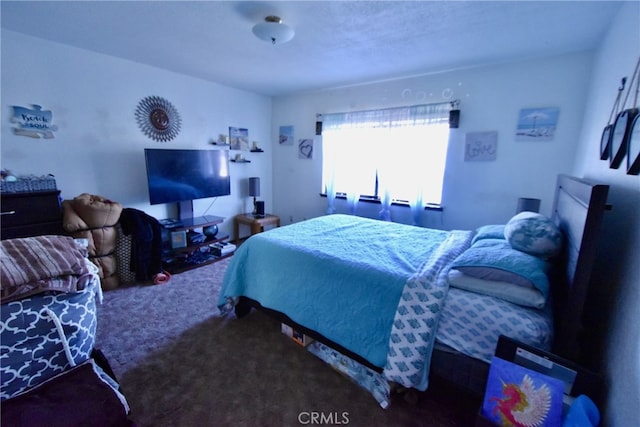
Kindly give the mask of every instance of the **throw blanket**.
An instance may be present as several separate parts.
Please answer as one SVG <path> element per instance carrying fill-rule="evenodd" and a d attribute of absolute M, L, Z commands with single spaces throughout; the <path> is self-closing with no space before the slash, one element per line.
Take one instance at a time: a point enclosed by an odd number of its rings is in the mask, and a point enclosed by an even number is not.
<path fill-rule="evenodd" d="M 28 296 L 47 291 L 74 292 L 82 290 L 91 277 L 81 251 L 72 238 L 65 236 L 39 236 L 26 238 L 5 240 L 0 242 L 0 287 L 1 303 L 23 299 Z"/>
<path fill-rule="evenodd" d="M 429 257 L 414 276 L 407 281 L 403 290 L 394 319 L 389 344 L 389 351 L 384 373 L 386 378 L 405 387 L 413 387 L 425 391 L 428 384 L 428 374 L 433 346 L 443 301 L 448 292 L 448 273 L 450 264 L 469 246 L 472 234 L 468 231 L 452 231 L 447 238 Z"/>

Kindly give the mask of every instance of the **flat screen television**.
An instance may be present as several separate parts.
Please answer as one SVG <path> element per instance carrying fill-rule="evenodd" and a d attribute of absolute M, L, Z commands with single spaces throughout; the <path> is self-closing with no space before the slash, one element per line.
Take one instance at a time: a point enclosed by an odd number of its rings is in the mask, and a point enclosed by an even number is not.
<path fill-rule="evenodd" d="M 198 199 L 230 195 L 229 151 L 225 150 L 171 149 L 145 149 L 145 157 L 150 204 L 177 203 L 187 202 Z"/>

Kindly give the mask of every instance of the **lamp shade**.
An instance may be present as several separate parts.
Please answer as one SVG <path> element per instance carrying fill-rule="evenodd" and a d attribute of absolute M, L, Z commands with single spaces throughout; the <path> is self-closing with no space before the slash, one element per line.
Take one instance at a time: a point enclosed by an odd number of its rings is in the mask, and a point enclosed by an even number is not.
<path fill-rule="evenodd" d="M 524 212 L 525 211 L 538 213 L 539 212 L 541 200 L 533 198 L 519 198 L 518 201 L 516 213 Z"/>
<path fill-rule="evenodd" d="M 285 43 L 291 40 L 294 36 L 295 32 L 291 27 L 283 23 L 281 18 L 276 16 L 266 16 L 265 21 L 255 25 L 252 30 L 255 36 L 263 40 L 268 41 L 275 45 Z"/>
<path fill-rule="evenodd" d="M 249 195 L 253 197 L 260 196 L 260 178 L 258 177 L 250 177 L 249 180 Z"/>

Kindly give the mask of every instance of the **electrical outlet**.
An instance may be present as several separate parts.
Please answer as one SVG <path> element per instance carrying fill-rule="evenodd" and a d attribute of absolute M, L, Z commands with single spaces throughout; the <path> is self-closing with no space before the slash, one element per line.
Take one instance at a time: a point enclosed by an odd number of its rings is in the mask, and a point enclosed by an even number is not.
<path fill-rule="evenodd" d="M 293 217 L 291 214 L 289 218 L 290 223 L 293 223 Z"/>

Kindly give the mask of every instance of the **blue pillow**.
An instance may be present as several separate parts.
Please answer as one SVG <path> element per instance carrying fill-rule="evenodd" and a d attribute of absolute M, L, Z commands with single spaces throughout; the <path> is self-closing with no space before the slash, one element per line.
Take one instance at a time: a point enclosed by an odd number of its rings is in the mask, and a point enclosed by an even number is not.
<path fill-rule="evenodd" d="M 563 238 L 562 233 L 556 225 L 547 217 L 538 213 L 530 212 L 521 212 L 510 219 L 508 223 L 505 225 L 504 236 L 514 249 L 536 256 L 549 258 L 558 254 L 562 247 Z"/>
<path fill-rule="evenodd" d="M 450 267 L 470 276 L 486 280 L 505 282 L 528 287 L 532 286 L 536 288 L 547 298 L 550 286 L 547 274 L 550 264 L 545 260 L 514 249 L 507 241 L 496 239 L 484 239 L 477 242 L 455 259 Z"/>
<path fill-rule="evenodd" d="M 505 239 L 504 234 L 505 224 L 497 224 L 495 225 L 486 225 L 479 227 L 475 230 L 475 233 L 471 244 L 484 239 Z"/>

